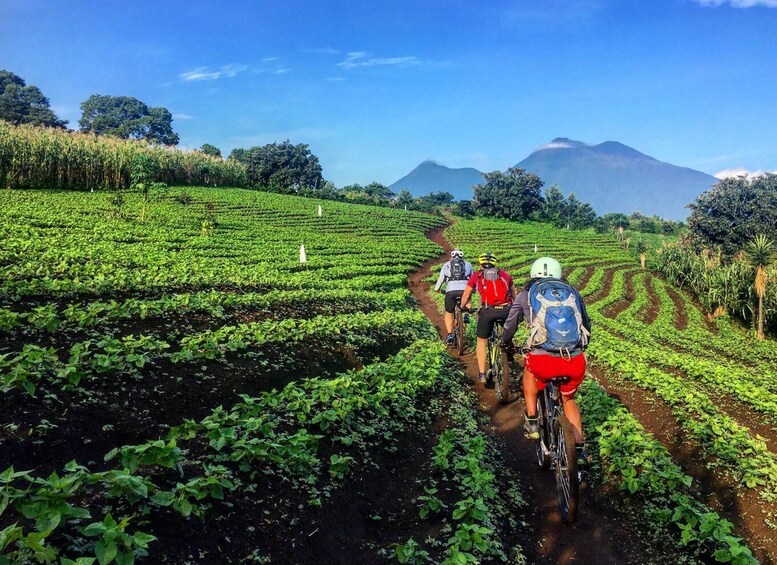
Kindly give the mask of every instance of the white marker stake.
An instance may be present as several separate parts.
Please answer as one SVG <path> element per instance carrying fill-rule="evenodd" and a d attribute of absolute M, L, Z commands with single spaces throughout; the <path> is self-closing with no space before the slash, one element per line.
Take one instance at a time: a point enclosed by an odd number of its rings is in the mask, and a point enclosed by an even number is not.
<path fill-rule="evenodd" d="M 322 207 L 319 203 L 317 212 L 319 217 L 323 216 L 322 215 Z"/>
<path fill-rule="evenodd" d="M 534 252 L 537 253 L 538 251 L 538 247 L 536 243 L 534 246 Z"/>
<path fill-rule="evenodd" d="M 303 243 L 300 247 L 299 258 L 300 263 L 306 264 L 307 262 L 307 258 L 304 244 Z"/>

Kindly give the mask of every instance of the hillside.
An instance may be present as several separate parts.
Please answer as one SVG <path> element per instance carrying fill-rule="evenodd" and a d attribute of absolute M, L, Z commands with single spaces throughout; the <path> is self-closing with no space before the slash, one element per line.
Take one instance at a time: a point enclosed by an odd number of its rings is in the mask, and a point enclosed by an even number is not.
<path fill-rule="evenodd" d="M 456 200 L 472 200 L 472 185 L 483 182 L 481 172 L 473 168 L 450 168 L 431 160 L 426 160 L 405 176 L 390 185 L 391 190 L 398 193 L 401 189 L 406 188 L 415 196 L 422 196 L 434 192 L 450 192 Z"/>
<path fill-rule="evenodd" d="M 619 142 L 609 141 L 594 146 L 564 138 L 557 138 L 535 151 L 516 165 L 539 175 L 545 182 L 546 187 L 556 183 L 566 195 L 572 191 L 580 199 L 591 203 L 597 213 L 601 215 L 611 212 L 631 213 L 637 211 L 647 215 L 657 215 L 668 219 L 681 220 L 686 218 L 689 212 L 686 206 L 718 180 L 702 172 L 659 161 Z"/>

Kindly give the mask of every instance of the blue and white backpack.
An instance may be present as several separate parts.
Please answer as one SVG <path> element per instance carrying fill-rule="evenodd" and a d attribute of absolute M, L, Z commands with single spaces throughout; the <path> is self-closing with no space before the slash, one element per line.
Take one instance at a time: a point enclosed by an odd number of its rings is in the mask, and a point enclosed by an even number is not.
<path fill-rule="evenodd" d="M 527 345 L 531 347 L 540 347 L 550 352 L 569 355 L 572 351 L 585 348 L 588 342 L 589 332 L 583 325 L 582 314 L 583 307 L 577 294 L 569 284 L 560 279 L 545 278 L 537 281 L 529 289 L 530 325 L 530 334 Z"/>

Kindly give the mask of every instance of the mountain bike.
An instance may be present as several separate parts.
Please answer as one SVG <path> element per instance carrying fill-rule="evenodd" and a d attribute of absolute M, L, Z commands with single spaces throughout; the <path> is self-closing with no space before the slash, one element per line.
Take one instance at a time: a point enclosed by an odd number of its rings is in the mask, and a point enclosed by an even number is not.
<path fill-rule="evenodd" d="M 559 376 L 549 381 L 537 397 L 537 412 L 540 434 L 535 446 L 536 455 L 539 466 L 544 470 L 551 469 L 555 472 L 556 491 L 563 522 L 569 525 L 575 521 L 578 509 L 580 478 L 577 465 L 574 434 L 572 426 L 564 414 L 559 386 L 570 379 L 565 376 Z"/>
<path fill-rule="evenodd" d="M 487 381 L 493 381 L 495 386 L 497 399 L 502 405 L 510 401 L 510 373 L 509 358 L 508 354 L 501 345 L 504 320 L 494 320 L 493 328 L 487 344 Z"/>

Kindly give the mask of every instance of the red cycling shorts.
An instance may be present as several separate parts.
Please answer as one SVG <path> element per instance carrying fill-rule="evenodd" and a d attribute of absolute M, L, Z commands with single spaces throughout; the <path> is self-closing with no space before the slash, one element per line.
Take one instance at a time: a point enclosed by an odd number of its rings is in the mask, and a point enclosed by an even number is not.
<path fill-rule="evenodd" d="M 568 359 L 560 356 L 528 353 L 525 357 L 525 368 L 533 374 L 537 382 L 538 389 L 543 390 L 548 380 L 560 376 L 568 376 L 570 380 L 560 386 L 561 393 L 566 396 L 573 396 L 576 392 L 584 377 L 587 363 L 585 355 L 581 353 Z"/>

